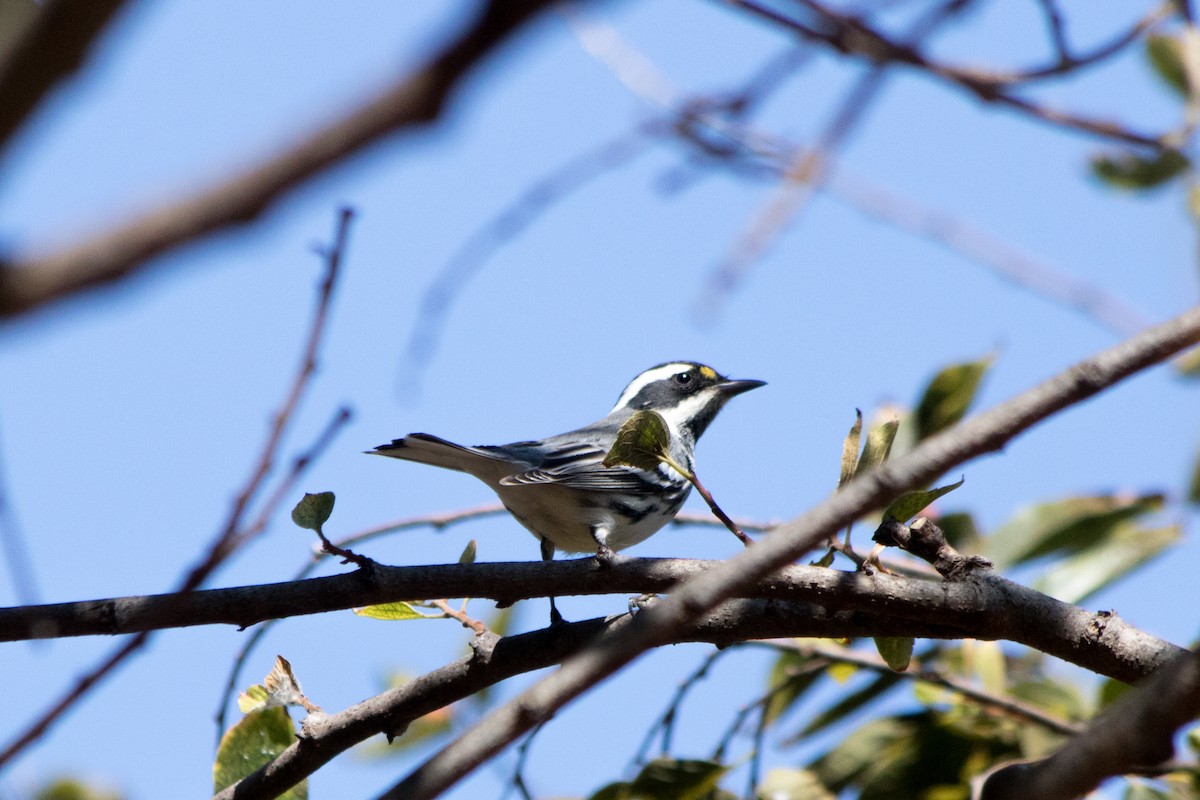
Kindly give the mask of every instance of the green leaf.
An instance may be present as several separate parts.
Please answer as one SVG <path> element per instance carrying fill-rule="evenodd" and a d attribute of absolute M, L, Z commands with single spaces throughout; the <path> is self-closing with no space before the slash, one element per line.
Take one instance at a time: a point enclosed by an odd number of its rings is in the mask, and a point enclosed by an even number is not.
<path fill-rule="evenodd" d="M 1187 498 L 1190 503 L 1196 504 L 1200 504 L 1200 454 L 1199 452 L 1193 464 L 1191 478 L 1189 486 Z"/>
<path fill-rule="evenodd" d="M 797 652 L 784 650 L 780 652 L 771 669 L 768 684 L 773 690 L 764 710 L 765 724 L 772 724 L 790 709 L 800 697 L 818 681 L 824 670 L 819 668 L 814 668 L 812 659 Z"/>
<path fill-rule="evenodd" d="M 1091 162 L 1093 175 L 1114 188 L 1135 191 L 1155 188 L 1177 176 L 1190 168 L 1190 160 L 1181 152 L 1174 150 L 1163 150 L 1153 156 L 1145 157 L 1129 153 L 1094 156 Z"/>
<path fill-rule="evenodd" d="M 667 758 L 659 758 L 647 764 L 632 781 L 609 784 L 591 796 L 591 800 L 736 800 L 736 796 L 717 788 L 717 784 L 729 768 L 716 762 L 701 760 L 679 760 Z"/>
<path fill-rule="evenodd" d="M 1110 706 L 1133 688 L 1131 685 L 1117 680 L 1109 678 L 1102 681 L 1098 691 L 1097 702 L 1098 710 L 1102 710 Z"/>
<path fill-rule="evenodd" d="M 335 497 L 334 492 L 321 492 L 313 494 L 306 493 L 301 501 L 296 504 L 292 511 L 293 522 L 301 528 L 318 531 L 329 518 L 334 507 Z"/>
<path fill-rule="evenodd" d="M 1003 695 L 1007 689 L 1007 670 L 1004 653 L 997 641 L 965 640 L 963 644 L 963 653 L 966 665 L 979 679 L 985 690 L 997 695 Z"/>
<path fill-rule="evenodd" d="M 1123 800 L 1170 800 L 1171 795 L 1167 792 L 1141 779 L 1131 777 L 1127 779 L 1126 791 L 1123 796 Z"/>
<path fill-rule="evenodd" d="M 637 412 L 626 421 L 618 431 L 616 440 L 603 462 L 605 468 L 619 465 L 632 467 L 643 470 L 653 470 L 669 456 L 670 436 L 669 428 L 661 414 L 652 410 L 643 410 Z"/>
<path fill-rule="evenodd" d="M 866 705 L 880 698 L 903 680 L 898 674 L 882 673 L 873 678 L 866 686 L 842 697 L 837 702 L 815 717 L 798 733 L 788 738 L 788 743 L 793 743 L 809 736 L 853 714 Z"/>
<path fill-rule="evenodd" d="M 820 558 L 810 562 L 810 566 L 824 567 L 827 568 L 833 564 L 835 558 L 836 552 L 834 548 L 830 547 Z"/>
<path fill-rule="evenodd" d="M 993 362 L 991 356 L 979 360 L 954 364 L 942 369 L 928 384 L 913 415 L 916 439 L 922 440 L 954 425 L 963 418 L 977 394 L 982 378 Z"/>
<path fill-rule="evenodd" d="M 258 683 L 250 687 L 244 692 L 240 693 L 238 697 L 237 702 L 239 709 L 244 715 L 267 707 L 269 696 L 266 688 Z"/>
<path fill-rule="evenodd" d="M 875 427 L 870 430 L 855 470 L 855 476 L 864 474 L 885 461 L 889 455 L 899 424 L 899 420 L 891 420 Z"/>
<path fill-rule="evenodd" d="M 271 708 L 253 712 L 242 719 L 222 736 L 213 770 L 214 792 L 219 792 L 250 774 L 276 757 L 297 739 L 294 727 L 284 708 Z M 303 781 L 280 796 L 286 800 L 307 800 L 307 782 Z"/>
<path fill-rule="evenodd" d="M 121 800 L 121 795 L 107 789 L 88 784 L 81 780 L 73 778 L 64 777 L 54 779 L 42 787 L 33 796 L 33 800 Z"/>
<path fill-rule="evenodd" d="M 353 612 L 357 615 L 370 618 L 384 620 L 397 620 L 430 619 L 441 618 L 442 614 L 426 614 L 419 611 L 410 603 L 402 601 L 380 604 L 364 607 L 354 608 Z"/>
<path fill-rule="evenodd" d="M 911 637 L 873 637 L 878 652 L 890 668 L 897 672 L 904 672 L 910 663 L 915 643 L 915 639 Z"/>
<path fill-rule="evenodd" d="M 938 526 L 942 529 L 949 544 L 960 551 L 978 552 L 982 547 L 980 543 L 982 538 L 974 519 L 971 514 L 963 512 L 940 514 L 937 521 Z"/>
<path fill-rule="evenodd" d="M 472 564 L 475 562 L 477 553 L 477 541 L 473 539 L 468 542 L 458 560 L 458 564 Z"/>
<path fill-rule="evenodd" d="M 919 490 L 907 492 L 894 499 L 887 507 L 882 515 L 884 519 L 890 518 L 900 522 L 906 522 L 939 498 L 962 486 L 965 478 L 960 478 L 959 482 L 928 490 Z"/>
<path fill-rule="evenodd" d="M 837 792 L 862 779 L 884 766 L 881 758 L 915 760 L 918 744 L 916 740 L 917 727 L 910 721 L 892 717 L 886 717 L 873 720 L 842 739 L 841 743 L 814 764 L 813 768 L 824 785 Z M 890 797 L 913 796 L 902 794 L 903 787 L 896 787 L 896 792 Z"/>
<path fill-rule="evenodd" d="M 1146 55 L 1155 72 L 1165 83 L 1182 97 L 1187 98 L 1189 94 L 1189 89 L 1186 71 L 1183 60 L 1183 44 L 1178 37 L 1160 34 L 1147 36 L 1146 45 Z"/>
<path fill-rule="evenodd" d="M 1165 500 L 1161 494 L 1148 494 L 1143 496 L 1107 495 L 1072 497 L 1038 504 L 1022 509 L 1008 522 L 987 537 L 983 554 L 992 560 L 999 570 L 1046 556 L 1077 552 L 1096 545 L 1104 534 L 1124 522 L 1162 509 Z"/>
<path fill-rule="evenodd" d="M 828 791 L 820 782 L 815 773 L 810 770 L 777 768 L 770 770 L 755 791 L 755 800 L 836 800 L 835 795 Z"/>
<path fill-rule="evenodd" d="M 1037 590 L 1069 603 L 1078 603 L 1144 564 L 1181 539 L 1182 533 L 1180 526 L 1174 525 L 1151 529 L 1128 523 L 1101 533 L 1091 547 L 1048 569 L 1034 585 Z"/>
<path fill-rule="evenodd" d="M 1193 726 L 1186 734 L 1184 738 L 1187 745 L 1194 755 L 1200 756 L 1200 728 Z"/>
<path fill-rule="evenodd" d="M 1069 683 L 1048 678 L 1035 679 L 1015 683 L 1009 691 L 1013 697 L 1032 704 L 1068 721 L 1080 721 L 1086 716 L 1085 702 L 1077 687 Z"/>
<path fill-rule="evenodd" d="M 856 419 L 844 440 L 842 452 L 838 485 L 839 489 L 847 483 L 854 476 L 856 463 L 859 451 L 863 418 L 861 410 L 856 409 Z"/>

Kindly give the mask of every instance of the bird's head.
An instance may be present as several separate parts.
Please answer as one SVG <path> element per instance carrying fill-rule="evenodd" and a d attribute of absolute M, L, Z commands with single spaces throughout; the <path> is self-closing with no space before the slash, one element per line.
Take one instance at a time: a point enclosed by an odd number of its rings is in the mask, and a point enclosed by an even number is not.
<path fill-rule="evenodd" d="M 764 385 L 765 381 L 729 379 L 707 366 L 694 362 L 678 361 L 661 364 L 644 371 L 632 380 L 622 393 L 610 414 L 624 411 L 653 410 L 661 414 L 674 431 L 695 441 L 699 438 L 726 402 L 734 396 Z"/>

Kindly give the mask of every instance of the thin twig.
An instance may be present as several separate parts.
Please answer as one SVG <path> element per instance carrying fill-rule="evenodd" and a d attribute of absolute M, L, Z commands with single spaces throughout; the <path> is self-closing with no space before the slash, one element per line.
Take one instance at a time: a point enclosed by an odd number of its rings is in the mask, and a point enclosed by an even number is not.
<path fill-rule="evenodd" d="M 890 64 L 884 59 L 873 59 L 867 72 L 854 83 L 811 148 L 798 152 L 785 170 L 780 184 L 747 224 L 728 253 L 714 269 L 701 292 L 697 310 L 702 321 L 708 321 L 788 227 L 798 219 L 824 184 L 834 155 L 863 119 L 882 89 Z M 964 5 L 960 0 L 949 0 L 919 17 L 911 26 L 901 47 L 912 48 L 960 11 Z"/>
<path fill-rule="evenodd" d="M 1159 150 L 1164 146 L 1166 136 L 1147 134 L 1122 125 L 1060 111 L 1017 96 L 1008 91 L 1004 77 L 973 69 L 956 67 L 929 60 L 916 49 L 893 41 L 858 18 L 837 12 L 827 6 L 802 0 L 829 27 L 819 29 L 787 16 L 775 9 L 756 0 L 725 0 L 730 4 L 803 37 L 832 47 L 840 52 L 868 59 L 875 63 L 882 60 L 912 67 L 967 91 L 981 101 L 1010 107 L 1043 122 L 1109 140 Z"/>
<path fill-rule="evenodd" d="M 729 530 L 742 542 L 745 547 L 749 547 L 755 542 L 741 530 L 738 526 L 718 505 L 711 494 L 702 484 L 694 472 L 683 473 L 696 489 L 714 514 L 728 530 Z"/>
<path fill-rule="evenodd" d="M 470 234 L 436 273 L 434 279 L 423 294 L 406 348 L 405 381 L 409 390 L 417 385 L 421 373 L 434 355 L 448 316 L 456 298 L 498 248 L 515 239 L 559 201 L 586 186 L 599 177 L 628 163 L 649 149 L 652 142 L 645 136 L 648 126 L 640 125 L 632 133 L 626 133 L 570 158 L 533 182 L 495 216 L 485 222 Z"/>
<path fill-rule="evenodd" d="M 30 557 L 23 530 L 19 522 L 6 478 L 3 449 L 0 445 L 0 548 L 4 551 L 14 589 L 16 600 L 19 605 L 32 605 L 40 602 L 33 561 Z"/>
<path fill-rule="evenodd" d="M 545 723 L 537 726 L 530 731 L 518 747 L 517 754 L 517 759 L 510 784 L 511 788 L 519 792 L 523 800 L 535 800 L 529 789 L 524 777 L 524 769 L 533 744 L 539 733 L 543 730 Z M 502 800 L 508 796 L 508 790 L 502 795 Z"/>
<path fill-rule="evenodd" d="M 286 399 L 274 418 L 272 426 L 248 481 L 233 503 L 226 521 L 202 558 L 188 573 L 177 590 L 182 597 L 193 591 L 242 544 L 264 528 L 267 520 L 284 496 L 283 487 L 292 485 L 311 462 L 325 447 L 349 417 L 344 409 L 334 418 L 309 451 L 296 459 L 280 490 L 267 504 L 259 520 L 246 531 L 241 528 L 250 505 L 265 481 L 289 423 L 302 395 L 311 382 L 317 351 L 325 323 L 352 213 L 347 208 L 340 211 L 335 240 L 336 248 L 326 255 L 326 276 L 318 293 L 314 317 L 299 369 L 293 380 Z M 56 701 L 0 752 L 1 768 L 31 744 L 38 740 L 68 710 L 149 640 L 151 631 L 139 633 L 85 673 Z"/>
<path fill-rule="evenodd" d="M 645 765 L 649 760 L 648 754 L 657 734 L 661 729 L 661 739 L 660 754 L 664 756 L 670 754 L 674 727 L 680 707 L 690 691 L 702 680 L 706 677 L 717 660 L 727 653 L 732 652 L 730 648 L 711 651 L 704 659 L 698 668 L 677 686 L 665 709 L 655 722 L 648 728 L 633 758 L 633 765 Z"/>
<path fill-rule="evenodd" d="M 447 600 L 443 599 L 437 599 L 429 602 L 447 617 L 456 620 L 464 627 L 473 631 L 476 636 L 483 636 L 488 630 L 486 624 L 467 615 L 465 609 L 456 609 L 449 604 Z"/>
<path fill-rule="evenodd" d="M 826 663 L 843 663 L 908 680 L 920 681 L 942 687 L 962 695 L 988 707 L 1001 711 L 1010 716 L 1038 724 L 1050 731 L 1066 736 L 1071 736 L 1082 730 L 1084 726 L 1049 713 L 1038 706 L 1004 695 L 993 693 L 977 686 L 961 678 L 925 668 L 898 673 L 893 670 L 877 655 L 819 643 L 771 642 L 761 644 L 779 652 L 791 652 L 810 658 L 819 659 Z"/>

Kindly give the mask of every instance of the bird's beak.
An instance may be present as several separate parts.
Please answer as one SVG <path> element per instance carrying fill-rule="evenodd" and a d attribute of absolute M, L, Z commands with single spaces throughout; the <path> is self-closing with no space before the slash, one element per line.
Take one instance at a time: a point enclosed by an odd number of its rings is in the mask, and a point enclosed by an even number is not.
<path fill-rule="evenodd" d="M 766 381 L 745 379 L 747 380 L 727 380 L 717 385 L 723 397 L 729 398 L 762 386 L 766 385 Z"/>

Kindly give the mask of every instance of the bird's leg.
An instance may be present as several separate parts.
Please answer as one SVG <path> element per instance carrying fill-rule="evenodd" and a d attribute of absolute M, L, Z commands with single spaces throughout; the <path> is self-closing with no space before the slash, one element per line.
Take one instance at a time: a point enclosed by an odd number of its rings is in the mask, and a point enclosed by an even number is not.
<path fill-rule="evenodd" d="M 591 528 L 591 534 L 598 547 L 596 557 L 601 566 L 610 566 L 616 558 L 615 552 L 607 545 L 606 540 L 611 528 L 605 525 L 593 525 Z"/>
<path fill-rule="evenodd" d="M 541 557 L 544 562 L 548 562 L 553 560 L 555 551 L 555 546 L 548 538 L 540 538 L 540 549 Z M 556 607 L 555 598 L 552 596 L 549 597 L 550 607 L 550 617 L 552 626 L 563 624 L 565 621 Z"/>

